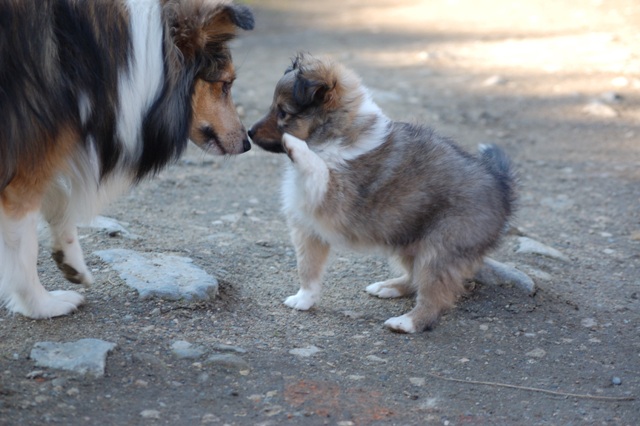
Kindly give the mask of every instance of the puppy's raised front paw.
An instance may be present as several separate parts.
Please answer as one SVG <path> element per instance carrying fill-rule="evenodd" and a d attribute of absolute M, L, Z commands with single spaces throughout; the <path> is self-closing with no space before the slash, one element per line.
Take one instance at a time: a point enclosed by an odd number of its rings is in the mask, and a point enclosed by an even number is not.
<path fill-rule="evenodd" d="M 387 282 L 376 282 L 366 287 L 366 292 L 372 295 L 376 296 L 380 298 L 398 298 L 404 295 L 396 288 L 385 285 Z"/>
<path fill-rule="evenodd" d="M 297 310 L 307 310 L 311 308 L 315 303 L 317 295 L 313 292 L 309 290 L 300 289 L 296 295 L 289 296 L 283 303 L 288 306 Z"/>
<path fill-rule="evenodd" d="M 411 317 L 406 314 L 398 317 L 392 317 L 385 321 L 384 325 L 391 330 L 396 332 L 403 333 L 414 333 L 419 330 L 417 330 Z"/>

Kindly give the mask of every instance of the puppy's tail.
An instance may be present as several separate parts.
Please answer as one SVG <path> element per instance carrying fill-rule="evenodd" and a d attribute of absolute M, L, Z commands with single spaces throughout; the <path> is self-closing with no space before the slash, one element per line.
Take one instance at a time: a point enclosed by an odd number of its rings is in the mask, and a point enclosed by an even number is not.
<path fill-rule="evenodd" d="M 516 190 L 517 178 L 509 158 L 501 148 L 493 144 L 479 144 L 480 159 L 484 165 L 495 178 L 502 194 L 503 207 L 507 218 L 514 212 L 516 203 Z"/>

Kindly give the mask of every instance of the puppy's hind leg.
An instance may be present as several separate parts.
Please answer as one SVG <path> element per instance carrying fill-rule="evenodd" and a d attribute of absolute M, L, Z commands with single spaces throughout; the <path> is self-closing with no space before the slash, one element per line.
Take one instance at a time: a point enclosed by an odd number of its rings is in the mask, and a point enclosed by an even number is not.
<path fill-rule="evenodd" d="M 8 215 L 0 207 L 0 258 L 2 262 L 0 274 L 0 303 L 6 305 L 8 309 L 34 319 L 49 318 L 68 314 L 76 310 L 84 301 L 83 296 L 73 291 L 55 291 L 49 292 L 42 286 L 37 273 L 37 264 L 38 242 L 37 233 L 38 211 L 30 211 L 18 218 Z"/>
<path fill-rule="evenodd" d="M 464 280 L 472 266 L 472 262 L 465 260 L 455 260 L 446 253 L 437 254 L 432 252 L 424 258 L 416 260 L 413 274 L 414 284 L 418 290 L 415 307 L 409 312 L 401 316 L 388 319 L 384 324 L 393 331 L 408 333 L 420 332 L 434 325 L 444 310 L 453 307 L 458 297 L 465 292 Z"/>
<path fill-rule="evenodd" d="M 415 293 L 415 289 L 412 280 L 412 273 L 414 258 L 413 256 L 400 256 L 392 258 L 393 265 L 404 272 L 402 276 L 371 284 L 365 288 L 367 293 L 380 298 L 397 298 L 411 295 Z"/>
<path fill-rule="evenodd" d="M 288 297 L 284 302 L 289 307 L 299 310 L 308 310 L 320 299 L 322 280 L 326 263 L 330 250 L 329 245 L 314 236 L 309 234 L 294 226 L 291 232 L 292 240 L 295 246 L 296 252 L 298 272 L 301 286 L 297 294 Z"/>
<path fill-rule="evenodd" d="M 69 193 L 61 182 L 54 182 L 45 196 L 42 212 L 50 226 L 53 240 L 52 251 L 52 257 L 67 280 L 73 283 L 89 286 L 93 283 L 93 276 L 86 265 L 81 247 L 79 243 L 75 221 L 75 213 Z"/>

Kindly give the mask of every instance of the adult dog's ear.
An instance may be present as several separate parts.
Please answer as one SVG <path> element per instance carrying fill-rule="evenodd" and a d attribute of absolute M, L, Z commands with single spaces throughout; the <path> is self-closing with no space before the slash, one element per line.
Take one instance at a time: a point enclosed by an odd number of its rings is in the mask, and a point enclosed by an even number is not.
<path fill-rule="evenodd" d="M 228 15 L 230 20 L 238 27 L 244 30 L 253 30 L 255 22 L 253 14 L 250 8 L 244 5 L 238 5 L 230 4 L 232 5 L 227 5 L 225 10 Z"/>
<path fill-rule="evenodd" d="M 208 46 L 224 44 L 234 38 L 238 29 L 250 30 L 254 28 L 254 18 L 250 9 L 246 5 L 222 4 L 208 0 L 191 1 L 175 0 L 168 0 L 164 7 L 165 20 L 168 24 L 170 33 L 175 45 L 187 60 L 193 58 Z"/>

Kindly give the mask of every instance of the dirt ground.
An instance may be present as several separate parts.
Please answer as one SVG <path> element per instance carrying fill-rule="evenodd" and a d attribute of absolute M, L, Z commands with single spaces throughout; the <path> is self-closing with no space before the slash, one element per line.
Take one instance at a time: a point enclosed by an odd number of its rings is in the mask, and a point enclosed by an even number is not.
<path fill-rule="evenodd" d="M 520 233 L 562 251 L 570 260 L 564 261 L 515 252 L 515 236 L 508 237 L 493 257 L 522 269 L 534 278 L 539 289 L 533 298 L 512 287 L 479 285 L 431 331 L 413 335 L 394 334 L 382 327 L 383 320 L 410 310 L 412 299 L 380 300 L 366 294 L 363 287 L 390 274 L 384 258 L 337 252 L 327 274 L 323 300 L 310 312 L 294 312 L 281 302 L 298 289 L 295 259 L 279 204 L 279 181 L 286 158 L 255 148 L 242 156 L 222 159 L 191 149 L 184 159 L 110 206 L 104 215 L 117 219 L 141 239 L 132 240 L 83 229 L 83 246 L 97 283 L 85 292 L 88 304 L 73 316 L 40 322 L 0 313 L 0 424 L 152 424 L 309 425 L 520 424 L 527 425 L 640 424 L 640 32 L 640 4 L 635 0 L 504 1 L 500 0 L 337 0 L 311 1 L 252 1 L 257 27 L 232 44 L 239 77 L 233 91 L 248 127 L 267 110 L 275 84 L 297 50 L 332 55 L 357 71 L 387 115 L 400 120 L 426 122 L 471 151 L 481 142 L 494 141 L 505 148 L 520 171 L 519 210 L 513 224 Z M 143 300 L 91 252 L 116 247 L 186 256 L 220 280 L 220 296 L 207 304 Z M 34 378 L 30 349 L 39 341 L 65 342 L 90 337 L 118 344 L 108 357 L 105 377 L 93 380 L 50 369 Z M 209 366 L 199 360 L 177 359 L 170 350 L 175 340 L 186 340 L 215 352 L 221 343 L 243 349 L 249 372 Z M 39 268 L 44 285 L 51 289 L 75 287 L 64 281 L 44 249 Z M 290 353 L 291 349 L 313 347 L 320 350 L 309 358 Z"/>

